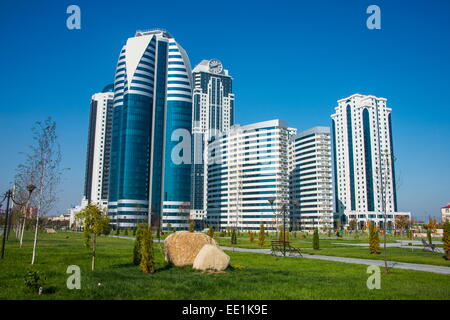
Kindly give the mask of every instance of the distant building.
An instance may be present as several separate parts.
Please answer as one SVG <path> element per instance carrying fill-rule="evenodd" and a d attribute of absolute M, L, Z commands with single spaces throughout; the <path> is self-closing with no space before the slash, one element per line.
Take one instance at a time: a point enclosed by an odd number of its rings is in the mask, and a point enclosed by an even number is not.
<path fill-rule="evenodd" d="M 65 214 L 67 215 L 53 216 L 48 218 L 49 221 L 54 222 L 70 222 L 70 214 Z"/>
<path fill-rule="evenodd" d="M 441 208 L 441 221 L 442 223 L 446 221 L 444 220 L 449 220 L 450 222 L 450 203 L 448 203 L 448 205 Z"/>
<path fill-rule="evenodd" d="M 279 120 L 271 120 L 243 126 L 235 125 L 222 136 L 208 144 L 207 170 L 208 176 L 207 223 L 217 229 L 230 228 L 236 228 L 241 231 L 258 230 L 262 222 L 267 230 L 275 231 L 277 226 L 280 226 L 282 209 L 284 207 L 289 210 L 288 142 L 289 134 L 296 131 L 288 127 L 286 122 Z"/>
<path fill-rule="evenodd" d="M 205 215 L 207 192 L 206 184 L 207 176 L 204 156 L 205 146 L 211 135 L 215 135 L 215 131 L 226 132 L 234 123 L 234 95 L 232 92 L 232 78 L 219 60 L 213 59 L 211 60 L 203 60 L 192 70 L 193 80 L 193 120 L 192 129 L 193 137 L 192 141 L 193 149 L 192 155 L 191 192 L 191 218 L 198 220 L 202 220 Z"/>
<path fill-rule="evenodd" d="M 111 145 L 111 137 L 113 109 L 113 98 L 112 85 L 105 87 L 103 92 L 94 94 L 91 99 L 87 150 L 85 179 L 84 196 L 88 201 L 105 207 L 107 206 L 108 196 L 109 174 L 109 168 Z"/>
<path fill-rule="evenodd" d="M 302 230 L 313 230 L 315 227 L 322 231 L 333 228 L 333 207 L 331 155 L 330 127 L 314 127 L 299 134 L 291 137 L 290 177 L 290 195 L 292 218 L 292 223 L 296 231 L 300 226 Z"/>
<path fill-rule="evenodd" d="M 338 104 L 332 116 L 335 182 L 335 209 L 337 217 L 345 225 L 355 218 L 360 229 L 367 220 L 371 220 L 381 227 L 383 226 L 385 208 L 387 213 L 388 227 L 394 227 L 394 219 L 396 215 L 405 215 L 410 216 L 410 212 L 397 212 L 397 200 L 391 115 L 392 109 L 387 106 L 387 99 L 370 95 L 354 94 L 346 98 L 338 100 Z"/>

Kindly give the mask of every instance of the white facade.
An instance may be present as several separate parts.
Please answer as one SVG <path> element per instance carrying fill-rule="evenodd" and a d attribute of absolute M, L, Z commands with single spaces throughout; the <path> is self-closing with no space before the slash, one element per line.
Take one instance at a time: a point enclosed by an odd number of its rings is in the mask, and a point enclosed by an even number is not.
<path fill-rule="evenodd" d="M 234 101 L 235 97 L 232 91 L 232 78 L 229 74 L 228 70 L 224 69 L 220 61 L 216 59 L 202 60 L 193 70 L 193 106 L 192 122 L 193 144 L 193 158 L 191 185 L 191 215 L 199 224 L 203 222 L 206 213 L 207 199 L 207 177 L 206 154 L 205 149 L 210 137 L 229 130 L 234 123 Z"/>
<path fill-rule="evenodd" d="M 330 128 L 326 127 L 314 127 L 290 138 L 290 175 L 292 223 L 295 230 L 312 230 L 316 228 L 323 231 L 333 228 L 332 182 L 331 153 L 330 132 Z"/>
<path fill-rule="evenodd" d="M 450 203 L 448 203 L 448 205 L 444 207 L 441 208 L 441 223 L 443 223 L 447 220 L 449 220 L 450 222 Z"/>
<path fill-rule="evenodd" d="M 107 207 L 108 195 L 109 162 L 111 139 L 112 112 L 113 92 L 101 92 L 93 95 L 91 99 L 91 107 L 86 167 L 85 192 L 85 196 L 87 200 L 103 207 Z"/>
<path fill-rule="evenodd" d="M 370 95 L 355 94 L 349 97 L 339 100 L 335 112 L 332 116 L 333 128 L 334 161 L 335 171 L 336 212 L 345 225 L 352 219 L 357 219 L 359 227 L 368 220 L 373 220 L 379 225 L 383 224 L 385 207 L 388 217 L 388 224 L 393 225 L 394 215 L 411 215 L 406 212 L 397 212 L 397 205 L 395 181 L 395 170 L 393 161 L 392 130 L 390 116 L 392 109 L 387 106 L 385 98 L 381 98 Z"/>
<path fill-rule="evenodd" d="M 288 141 L 290 129 L 285 122 L 278 120 L 272 120 L 243 126 L 235 125 L 223 136 L 219 137 L 208 145 L 208 190 L 207 223 L 218 228 L 236 228 L 240 230 L 259 230 L 261 222 L 267 230 L 274 231 L 281 221 L 281 209 L 284 204 L 288 209 L 289 193 L 288 156 Z M 269 199 L 274 199 L 273 206 L 269 203 Z"/>

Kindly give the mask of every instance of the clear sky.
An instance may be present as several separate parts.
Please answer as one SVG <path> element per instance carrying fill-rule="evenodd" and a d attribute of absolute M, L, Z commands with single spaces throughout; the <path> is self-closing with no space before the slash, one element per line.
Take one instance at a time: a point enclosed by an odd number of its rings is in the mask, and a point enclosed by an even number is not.
<path fill-rule="evenodd" d="M 0 145 L 0 192 L 5 192 L 13 178 L 17 164 L 23 161 L 23 155 L 31 141 L 31 128 L 34 122 L 51 116 L 57 121 L 59 140 L 62 148 L 63 166 L 72 169 L 65 173 L 56 213 L 64 213 L 70 205 L 79 204 L 83 191 L 89 104 L 91 95 L 112 81 L 119 52 L 125 41 L 139 29 L 162 28 L 168 30 L 187 51 L 193 67 L 203 59 L 219 58 L 233 77 L 236 97 L 236 123 L 244 124 L 278 118 L 301 130 L 318 125 L 330 126 L 336 100 L 356 93 L 371 94 L 387 98 L 393 113 L 394 149 L 397 163 L 399 210 L 412 212 L 416 217 L 437 216 L 440 208 L 450 202 L 450 34 L 450 0 L 403 1 L 399 0 L 281 1 L 120 1 L 0 1 L 0 59 L 2 63 L 0 117 L 2 137 Z M 76 3 L 81 9 L 81 30 L 69 30 L 66 26 L 66 7 Z M 381 30 L 369 30 L 366 26 L 366 7 L 376 3 L 381 9 Z"/>

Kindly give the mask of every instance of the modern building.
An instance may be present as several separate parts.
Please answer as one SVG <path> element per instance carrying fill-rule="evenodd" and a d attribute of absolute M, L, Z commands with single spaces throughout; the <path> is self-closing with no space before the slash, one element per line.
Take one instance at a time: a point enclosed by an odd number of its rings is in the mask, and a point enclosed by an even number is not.
<path fill-rule="evenodd" d="M 192 79 L 190 62 L 185 51 L 167 31 L 159 30 L 137 31 L 134 37 L 129 38 L 121 50 L 117 64 L 114 85 L 113 124 L 109 190 L 108 212 L 113 225 L 120 228 L 133 226 L 142 221 L 149 222 L 154 226 L 165 228 L 168 224 L 180 230 L 188 226 L 191 187 L 190 140 L 192 124 Z"/>
<path fill-rule="evenodd" d="M 448 205 L 441 208 L 441 223 L 443 223 L 447 220 L 449 220 L 450 222 L 450 203 L 448 203 Z"/>
<path fill-rule="evenodd" d="M 266 230 L 273 231 L 280 225 L 283 208 L 288 212 L 289 202 L 288 141 L 290 133 L 295 132 L 293 129 L 289 128 L 286 122 L 279 120 L 272 120 L 243 126 L 235 125 L 223 135 L 208 144 L 207 166 L 208 174 L 207 224 L 212 225 L 217 229 L 234 228 L 241 230 L 259 230 L 261 222 L 265 225 Z"/>
<path fill-rule="evenodd" d="M 333 229 L 332 180 L 331 154 L 330 127 L 315 127 L 304 131 L 290 138 L 291 145 L 290 156 L 290 187 L 291 221 L 294 230 L 312 230 L 316 227 L 321 231 Z"/>
<path fill-rule="evenodd" d="M 338 104 L 332 117 L 334 171 L 335 175 L 335 207 L 336 217 L 346 226 L 351 219 L 356 219 L 360 229 L 368 219 L 374 221 L 378 226 L 383 226 L 384 212 L 387 212 L 388 227 L 394 225 L 395 215 L 410 215 L 410 212 L 397 212 L 397 201 L 393 143 L 391 114 L 392 109 L 387 106 L 387 99 L 370 95 L 354 94 L 346 98 L 338 100 Z"/>
<path fill-rule="evenodd" d="M 232 78 L 219 60 L 214 59 L 210 60 L 202 60 L 193 70 L 193 123 L 192 127 L 193 137 L 192 141 L 193 151 L 192 156 L 191 199 L 191 218 L 197 221 L 202 221 L 205 217 L 205 213 L 207 193 L 207 176 L 205 162 L 205 146 L 211 137 L 228 130 L 234 123 L 234 95 L 232 92 Z"/>
<path fill-rule="evenodd" d="M 106 207 L 108 199 L 109 175 L 109 168 L 111 145 L 112 117 L 113 101 L 113 86 L 112 84 L 105 87 L 101 93 L 97 93 L 92 96 L 90 106 L 90 112 L 86 164 L 85 178 L 84 197 L 90 202 Z"/>

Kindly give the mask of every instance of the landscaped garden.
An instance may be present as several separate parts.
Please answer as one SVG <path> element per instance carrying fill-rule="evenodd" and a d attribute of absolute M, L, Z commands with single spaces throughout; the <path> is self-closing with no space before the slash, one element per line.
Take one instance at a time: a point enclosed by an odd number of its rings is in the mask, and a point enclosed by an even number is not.
<path fill-rule="evenodd" d="M 122 239 L 102 236 L 97 239 L 97 250 L 96 271 L 91 271 L 91 252 L 83 246 L 83 234 L 59 231 L 55 234 L 40 234 L 35 266 L 30 265 L 32 246 L 32 233 L 26 233 L 22 249 L 12 235 L 7 243 L 5 258 L 0 264 L 0 299 L 446 299 L 450 299 L 450 276 L 426 272 L 392 269 L 389 274 L 382 273 L 381 289 L 369 290 L 366 285 L 367 277 L 367 266 L 319 260 L 295 258 L 279 258 L 264 254 L 226 251 L 231 258 L 231 266 L 224 273 L 204 273 L 194 270 L 190 267 L 174 267 L 166 264 L 161 253 L 161 244 L 155 243 L 154 248 L 156 256 L 156 272 L 152 274 L 145 274 L 132 263 L 134 241 L 130 239 Z M 363 256 L 367 248 L 353 247 L 335 247 L 331 244 L 337 240 L 320 240 L 321 249 L 315 253 L 338 255 L 338 252 Z M 44 293 L 40 295 L 27 290 L 23 280 L 28 270 L 39 271 L 45 275 Z M 81 269 L 81 289 L 69 290 L 66 285 L 67 278 L 71 275 L 66 272 L 68 265 L 78 265 Z M 294 239 L 293 243 L 301 247 L 304 252 L 311 250 L 311 239 Z M 411 251 L 409 249 L 389 248 L 389 260 L 402 256 L 397 250 Z M 257 245 L 257 239 L 252 243 L 243 235 L 237 239 L 239 247 L 248 241 L 250 246 Z M 230 246 L 230 238 L 220 238 L 219 242 L 223 245 Z M 418 260 L 423 255 L 414 249 L 414 255 Z M 434 253 L 422 252 L 433 258 Z M 365 258 L 375 258 L 367 253 Z M 268 237 L 265 242 L 271 243 Z"/>

